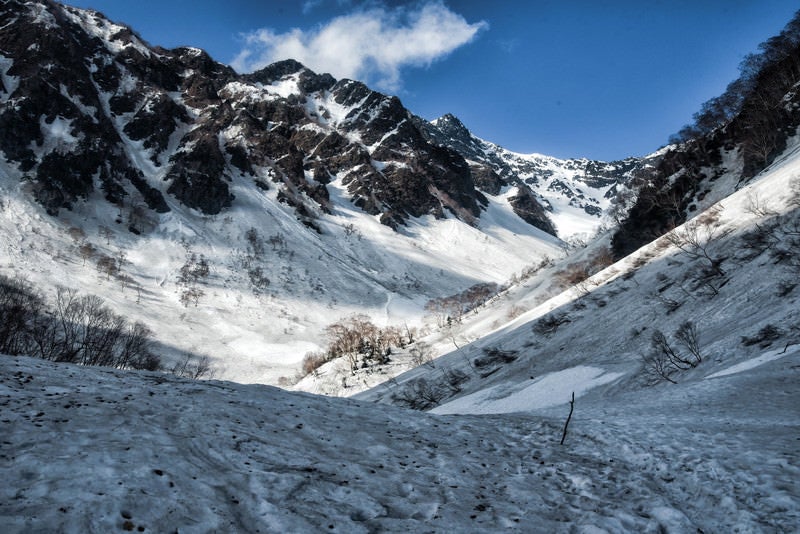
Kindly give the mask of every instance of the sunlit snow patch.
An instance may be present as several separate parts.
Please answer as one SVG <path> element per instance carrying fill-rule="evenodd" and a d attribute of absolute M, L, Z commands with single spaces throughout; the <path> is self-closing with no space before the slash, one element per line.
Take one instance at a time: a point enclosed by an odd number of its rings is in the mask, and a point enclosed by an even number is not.
<path fill-rule="evenodd" d="M 739 363 L 720 371 L 707 376 L 706 379 L 717 378 L 746 371 L 754 368 L 774 360 L 776 360 L 788 355 L 793 354 L 797 351 L 787 351 L 788 347 L 769 351 L 761 355 Z M 791 347 L 797 347 L 797 345 L 791 345 Z"/>
<path fill-rule="evenodd" d="M 578 366 L 564 370 L 546 374 L 518 391 L 509 392 L 503 384 L 462 397 L 434 409 L 431 413 L 444 414 L 495 414 L 521 412 L 555 406 L 569 402 L 573 391 L 577 397 L 595 387 L 614 381 L 625 373 L 607 372 L 601 368 L 586 366 Z"/>

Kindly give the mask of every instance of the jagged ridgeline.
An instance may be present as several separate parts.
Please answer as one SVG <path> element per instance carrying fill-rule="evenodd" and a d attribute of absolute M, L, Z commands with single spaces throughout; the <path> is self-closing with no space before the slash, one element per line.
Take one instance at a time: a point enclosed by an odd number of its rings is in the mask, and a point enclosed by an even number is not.
<path fill-rule="evenodd" d="M 291 59 L 242 76 L 196 48 L 165 49 L 148 45 L 131 29 L 108 21 L 102 14 L 45 1 L 8 0 L 0 4 L 0 15 L 5 23 L 0 30 L 0 145 L 5 158 L 21 172 L 32 196 L 53 215 L 98 191 L 109 202 L 135 215 L 146 210 L 166 214 L 176 202 L 208 214 L 218 214 L 236 203 L 231 184 L 238 179 L 262 189 L 276 188 L 279 200 L 295 208 L 296 216 L 308 226 L 320 230 L 314 219 L 331 210 L 330 182 L 345 188 L 351 203 L 396 229 L 411 217 L 449 215 L 474 224 L 487 207 L 487 195 L 500 195 L 525 222 L 566 239 L 573 231 L 558 216 L 580 215 L 596 227 L 618 184 L 628 182 L 633 170 L 650 162 L 631 159 L 615 164 L 517 155 L 475 137 L 452 115 L 430 123 L 411 114 L 397 98 L 376 92 L 359 82 L 314 73 Z M 143 232 L 142 217 L 131 216 L 131 231 Z"/>
<path fill-rule="evenodd" d="M 171 198 L 207 214 L 217 214 L 235 202 L 229 184 L 236 175 L 250 177 L 256 186 L 280 188 L 281 199 L 296 208 L 299 217 L 310 219 L 310 212 L 327 210 L 329 195 L 325 185 L 338 178 L 346 185 L 354 203 L 392 227 L 403 223 L 408 217 L 429 214 L 441 217 L 445 209 L 464 219 L 478 216 L 486 200 L 475 186 L 469 166 L 457 152 L 427 142 L 398 99 L 372 91 L 361 83 L 315 74 L 294 61 L 285 61 L 249 75 L 240 75 L 193 47 L 168 50 L 147 45 L 130 29 L 109 22 L 99 13 L 71 8 L 50 2 L 11 1 L 0 5 L 1 20 L 8 21 L 0 31 L 2 82 L 0 89 L 0 149 L 24 174 L 33 195 L 53 215 L 99 188 L 107 201 L 116 204 L 141 204 L 160 213 L 169 210 Z M 140 159 L 141 147 L 150 158 Z"/>

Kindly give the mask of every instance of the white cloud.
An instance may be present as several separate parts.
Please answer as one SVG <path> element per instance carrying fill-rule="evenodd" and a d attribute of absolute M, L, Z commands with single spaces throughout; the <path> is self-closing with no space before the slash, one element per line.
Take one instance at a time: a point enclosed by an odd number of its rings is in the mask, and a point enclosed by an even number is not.
<path fill-rule="evenodd" d="M 249 72 L 283 59 L 296 59 L 316 72 L 328 72 L 338 78 L 350 78 L 365 81 L 386 90 L 396 90 L 400 85 L 400 69 L 409 66 L 426 66 L 472 40 L 480 30 L 489 27 L 486 22 L 469 23 L 460 15 L 452 11 L 440 2 L 430 2 L 415 10 L 374 8 L 334 18 L 330 22 L 312 30 L 305 31 L 296 28 L 282 34 L 266 28 L 244 35 L 245 46 L 231 63 L 238 72 Z"/>

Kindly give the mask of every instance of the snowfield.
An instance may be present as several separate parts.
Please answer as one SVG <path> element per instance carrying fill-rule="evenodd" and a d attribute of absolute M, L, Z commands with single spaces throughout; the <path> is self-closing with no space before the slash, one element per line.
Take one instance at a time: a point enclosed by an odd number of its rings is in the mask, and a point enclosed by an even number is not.
<path fill-rule="evenodd" d="M 192 382 L 152 373 L 125 372 L 54 364 L 22 357 L 0 357 L 0 531 L 5 533 L 142 531 L 147 532 L 721 532 L 792 532 L 800 523 L 800 389 L 800 349 L 745 372 L 689 384 L 635 391 L 593 403 L 578 401 L 564 446 L 559 445 L 565 413 L 552 415 L 439 416 L 347 400 L 291 393 L 267 386 L 214 382 Z"/>

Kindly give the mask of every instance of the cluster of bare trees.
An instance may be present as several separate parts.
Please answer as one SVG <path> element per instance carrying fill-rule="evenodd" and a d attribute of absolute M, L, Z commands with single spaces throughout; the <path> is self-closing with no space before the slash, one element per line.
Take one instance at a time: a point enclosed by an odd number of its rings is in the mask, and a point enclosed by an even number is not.
<path fill-rule="evenodd" d="M 99 297 L 78 295 L 74 290 L 58 287 L 54 306 L 49 306 L 41 293 L 24 281 L 0 276 L 0 353 L 15 355 L 28 355 L 54 361 L 125 368 L 155 370 L 160 367 L 160 358 L 151 352 L 151 331 L 144 325 L 137 322 L 132 324 L 106 307 Z"/>
<path fill-rule="evenodd" d="M 325 330 L 328 340 L 328 346 L 326 351 L 308 353 L 303 360 L 302 366 L 304 374 L 310 374 L 326 362 L 339 358 L 346 358 L 351 372 L 355 373 L 360 367 L 368 367 L 372 365 L 382 365 L 388 363 L 392 347 L 403 348 L 415 342 L 416 329 L 406 327 L 402 329 L 395 326 L 389 326 L 381 328 L 372 323 L 367 315 L 355 314 L 328 325 Z M 425 359 L 427 355 L 420 355 L 420 359 Z"/>
<path fill-rule="evenodd" d="M 239 258 L 238 261 L 242 269 L 247 273 L 253 292 L 257 295 L 266 291 L 272 282 L 267 276 L 262 265 L 265 258 L 267 245 L 271 246 L 271 251 L 279 257 L 286 255 L 293 256 L 293 252 L 289 251 L 285 240 L 281 234 L 276 234 L 269 237 L 265 241 L 259 233 L 256 228 L 252 227 L 245 232 L 245 238 L 247 245 L 246 253 Z"/>
<path fill-rule="evenodd" d="M 800 78 L 800 56 L 796 53 L 800 43 L 800 13 L 799 11 L 779 34 L 760 44 L 758 52 L 749 54 L 739 64 L 740 77 L 729 84 L 724 93 L 704 103 L 701 108 L 693 117 L 694 123 L 686 126 L 672 138 L 670 142 L 681 142 L 693 139 L 699 139 L 716 129 L 728 123 L 738 115 L 745 114 L 749 128 L 753 130 L 750 137 L 754 144 L 762 147 L 753 146 L 760 156 L 769 155 L 769 150 L 765 148 L 769 143 L 767 139 L 757 139 L 763 135 L 768 136 L 777 130 L 777 124 L 770 125 L 770 116 L 782 98 Z"/>
<path fill-rule="evenodd" d="M 457 294 L 445 297 L 432 299 L 426 304 L 425 309 L 435 318 L 437 325 L 441 328 L 453 323 L 459 323 L 465 314 L 477 308 L 489 300 L 505 288 L 491 282 L 476 284 Z"/>
<path fill-rule="evenodd" d="M 723 152 L 738 149 L 743 156 L 742 178 L 746 179 L 761 171 L 785 148 L 787 139 L 795 133 L 800 121 L 795 105 L 797 98 L 795 85 L 800 81 L 800 11 L 781 33 L 760 45 L 758 53 L 747 56 L 740 66 L 740 78 L 731 83 L 724 94 L 705 103 L 695 117 L 693 122 L 670 140 L 683 146 L 666 153 L 656 167 L 646 169 L 646 178 L 638 190 L 637 198 L 614 235 L 612 245 L 615 257 L 622 257 L 685 221 L 688 213 L 696 209 L 695 200 L 702 200 L 705 194 L 703 181 L 712 181 L 722 173 L 721 165 Z"/>
<path fill-rule="evenodd" d="M 186 262 L 180 267 L 178 278 L 178 284 L 180 287 L 180 301 L 186 307 L 191 303 L 197 306 L 201 297 L 205 295 L 205 291 L 198 285 L 209 276 L 210 272 L 209 264 L 204 256 L 193 253 L 187 255 Z"/>
<path fill-rule="evenodd" d="M 697 287 L 706 290 L 712 295 L 717 295 L 726 275 L 721 266 L 727 257 L 714 255 L 711 248 L 714 242 L 730 234 L 730 230 L 723 228 L 720 223 L 721 209 L 712 209 L 683 225 L 680 229 L 676 229 L 666 234 L 665 237 L 669 243 L 681 250 L 685 255 L 694 260 L 700 260 L 703 264 L 703 268 L 696 278 Z"/>
<path fill-rule="evenodd" d="M 600 247 L 589 257 L 582 261 L 570 264 L 558 272 L 554 273 L 554 278 L 561 287 L 566 288 L 581 284 L 583 282 L 593 275 L 614 263 L 614 260 L 610 250 L 606 247 Z"/>
<path fill-rule="evenodd" d="M 800 273 L 800 208 L 800 179 L 791 184 L 793 191 L 789 200 L 791 205 L 794 209 L 783 215 L 777 215 L 765 201 L 753 200 L 748 207 L 749 211 L 763 219 L 754 224 L 754 228 L 741 236 L 739 243 L 739 261 L 751 261 L 767 252 L 774 263 L 789 268 L 793 278 L 784 286 L 796 287 L 797 283 L 797 277 Z"/>

